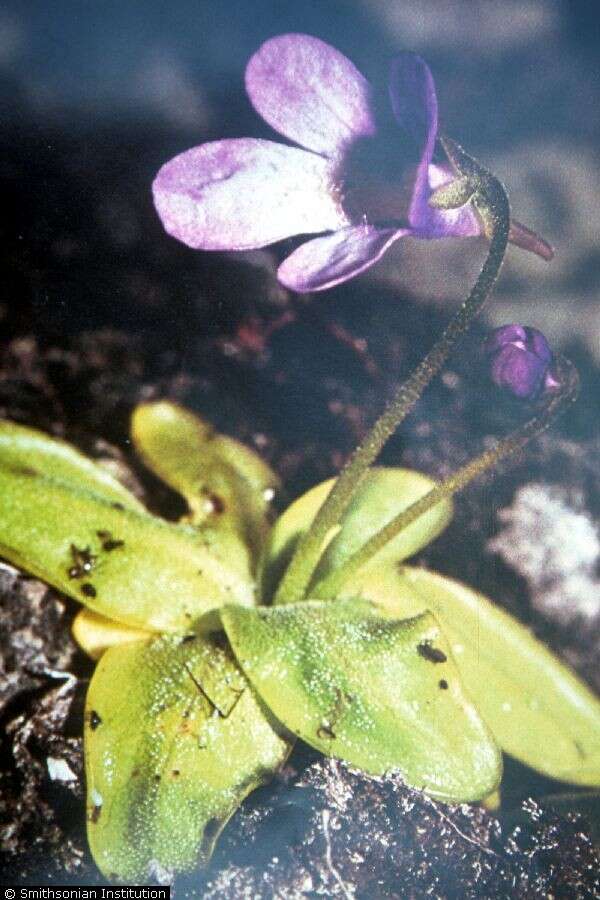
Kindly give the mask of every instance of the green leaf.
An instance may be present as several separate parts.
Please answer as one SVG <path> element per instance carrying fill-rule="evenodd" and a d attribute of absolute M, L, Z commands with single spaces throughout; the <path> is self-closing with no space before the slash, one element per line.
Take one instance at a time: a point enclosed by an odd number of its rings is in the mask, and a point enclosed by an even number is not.
<path fill-rule="evenodd" d="M 92 611 L 84 608 L 75 617 L 72 627 L 72 636 L 79 646 L 94 660 L 98 660 L 109 647 L 123 643 L 129 643 L 154 637 L 154 633 L 118 623 L 113 620 Z"/>
<path fill-rule="evenodd" d="M 77 488 L 87 489 L 108 500 L 120 503 L 129 509 L 142 511 L 144 508 L 134 495 L 128 490 L 103 467 L 88 458 L 67 443 L 36 430 L 25 427 L 9 421 L 0 421 L 0 466 L 32 475 L 36 473 L 54 477 Z"/>
<path fill-rule="evenodd" d="M 431 613 L 402 621 L 387 621 L 364 604 L 309 601 L 277 607 L 246 610 L 234 607 L 223 607 L 221 618 L 235 654 L 247 677 L 274 714 L 293 732 L 321 752 L 338 757 L 374 775 L 398 768 L 408 783 L 446 801 L 464 801 L 482 798 L 497 788 L 501 774 L 501 759 L 493 738 L 462 691 L 460 679 L 441 631 Z"/>
<path fill-rule="evenodd" d="M 421 569 L 388 566 L 366 576 L 362 574 L 346 590 L 346 596 L 360 596 L 371 600 L 382 611 L 394 618 L 417 615 L 427 609 L 434 613 L 449 641 L 464 684 L 503 750 L 532 768 L 555 779 L 581 785 L 600 786 L 600 701 L 586 685 L 524 626 L 484 596 L 444 576 Z"/>
<path fill-rule="evenodd" d="M 137 450 L 148 467 L 185 498 L 190 510 L 191 520 L 195 525 L 209 525 L 219 530 L 232 530 L 240 536 L 256 558 L 262 548 L 268 532 L 271 503 L 280 481 L 267 464 L 252 450 L 232 438 L 216 433 L 210 424 L 174 403 L 162 401 L 139 405 L 133 413 L 131 427 L 132 437 Z"/>
<path fill-rule="evenodd" d="M 88 839 L 96 863 L 109 880 L 143 881 L 157 877 L 163 879 L 207 862 L 220 831 L 246 795 L 270 777 L 285 760 L 291 746 L 241 674 L 220 634 L 204 639 L 190 635 L 182 638 L 172 636 L 110 648 L 102 657 L 96 669 L 87 696 L 85 721 Z"/>
<path fill-rule="evenodd" d="M 329 534 L 323 548 L 324 552 L 313 580 L 316 589 L 320 580 L 340 566 L 374 534 L 391 520 L 434 487 L 436 482 L 421 473 L 407 469 L 375 467 L 365 477 L 343 517 L 340 527 Z M 282 514 L 273 527 L 266 553 L 261 580 L 264 599 L 272 597 L 299 540 L 311 525 L 318 510 L 324 502 L 334 483 L 333 478 L 318 485 L 299 498 Z M 440 503 L 419 518 L 388 544 L 369 562 L 368 569 L 376 568 L 387 560 L 400 561 L 413 555 L 439 535 L 450 521 L 453 509 L 451 499 Z"/>
<path fill-rule="evenodd" d="M 127 625 L 158 631 L 185 630 L 202 615 L 228 602 L 253 604 L 253 587 L 248 571 L 241 566 L 238 557 L 229 554 L 226 542 L 208 533 L 200 536 L 194 528 L 172 524 L 87 489 L 41 473 L 38 469 L 9 462 L 3 456 L 0 460 L 0 555 L 56 587 L 96 612 Z"/>

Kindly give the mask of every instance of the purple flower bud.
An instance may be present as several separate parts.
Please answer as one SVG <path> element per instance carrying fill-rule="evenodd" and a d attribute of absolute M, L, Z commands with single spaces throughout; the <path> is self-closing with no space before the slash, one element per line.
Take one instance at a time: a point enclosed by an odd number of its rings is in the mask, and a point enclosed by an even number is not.
<path fill-rule="evenodd" d="M 536 399 L 543 391 L 556 389 L 558 383 L 552 371 L 553 354 L 544 335 L 535 328 L 513 324 L 495 329 L 485 342 L 484 351 L 489 361 L 491 379 L 497 386 L 521 399 Z"/>

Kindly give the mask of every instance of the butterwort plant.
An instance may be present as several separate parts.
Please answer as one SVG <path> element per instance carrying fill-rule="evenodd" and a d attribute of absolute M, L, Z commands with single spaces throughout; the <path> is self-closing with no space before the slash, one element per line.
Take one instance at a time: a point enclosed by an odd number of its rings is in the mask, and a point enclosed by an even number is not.
<path fill-rule="evenodd" d="M 497 179 L 449 138 L 439 137 L 447 159 L 447 178 L 432 183 L 435 94 L 426 64 L 407 56 L 394 69 L 407 93 L 392 95 L 394 111 L 417 147 L 416 164 L 408 173 L 409 200 L 399 213 L 421 237 L 469 222 L 487 235 L 490 250 L 475 284 L 434 347 L 401 386 L 336 478 L 314 487 L 273 521 L 271 506 L 280 482 L 259 455 L 168 400 L 144 404 L 133 410 L 130 436 L 144 463 L 186 500 L 188 513 L 176 524 L 150 514 L 120 482 L 68 444 L 11 422 L 0 423 L 0 546 L 2 555 L 84 605 L 74 622 L 74 638 L 98 662 L 88 690 L 84 724 L 88 838 L 97 865 L 110 880 L 166 880 L 207 861 L 223 827 L 250 791 L 277 773 L 297 739 L 375 776 L 398 770 L 408 784 L 446 802 L 480 801 L 495 793 L 502 779 L 502 751 L 549 777 L 579 785 L 600 785 L 600 703 L 583 683 L 512 617 L 466 585 L 405 562 L 441 532 L 452 516 L 453 494 L 543 431 L 577 394 L 578 375 L 569 360 L 551 354 L 541 336 L 516 324 L 487 343 L 491 379 L 530 406 L 530 417 L 518 429 L 438 483 L 419 471 L 373 466 L 381 449 L 463 337 L 494 284 L 511 234 L 543 254 L 543 241 L 511 221 L 506 192 Z M 323 271 L 296 258 L 297 288 L 329 286 L 376 261 L 364 248 L 354 256 L 346 251 L 382 223 L 310 217 L 335 195 L 341 211 L 358 139 L 378 140 L 370 88 L 346 59 L 313 38 L 286 36 L 266 44 L 249 65 L 247 81 L 253 102 L 271 92 L 263 114 L 306 149 L 264 147 L 262 142 L 216 142 L 166 165 L 155 183 L 156 202 L 171 230 L 195 245 L 230 250 L 309 231 L 329 231 L 340 252 L 325 251 Z M 315 188 L 307 208 L 301 174 L 314 164 Z M 271 224 L 263 222 L 273 197 L 278 198 Z M 268 194 L 267 171 L 279 186 Z"/>
<path fill-rule="evenodd" d="M 146 465 L 186 500 L 188 512 L 178 524 L 151 515 L 127 489 L 102 467 L 62 441 L 12 422 L 0 422 L 1 555 L 83 604 L 72 629 L 77 642 L 97 663 L 86 697 L 84 730 L 88 838 L 95 862 L 110 881 L 172 880 L 177 873 L 207 863 L 220 832 L 247 794 L 279 771 L 297 738 L 374 776 L 399 771 L 407 783 L 445 802 L 479 801 L 495 793 L 502 778 L 502 750 L 545 775 L 578 785 L 600 785 L 600 703 L 580 680 L 510 615 L 464 584 L 406 562 L 440 533 L 452 518 L 452 494 L 543 430 L 577 390 L 577 375 L 566 359 L 554 361 L 556 386 L 539 396 L 525 425 L 439 484 L 416 470 L 370 466 L 322 545 L 309 588 L 293 599 L 280 593 L 287 572 L 334 492 L 334 478 L 316 486 L 294 502 L 272 525 L 271 504 L 280 486 L 276 475 L 254 452 L 168 400 L 144 404 L 133 410 L 130 437 Z"/>

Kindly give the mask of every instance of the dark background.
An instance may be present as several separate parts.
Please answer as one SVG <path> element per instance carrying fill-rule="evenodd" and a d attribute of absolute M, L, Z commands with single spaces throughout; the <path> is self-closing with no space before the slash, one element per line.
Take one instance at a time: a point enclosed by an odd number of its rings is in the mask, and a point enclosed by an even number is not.
<path fill-rule="evenodd" d="M 541 230 L 557 247 L 557 258 L 549 267 L 515 250 L 491 316 L 503 322 L 526 304 L 528 320 L 562 341 L 578 334 L 599 357 L 597 296 L 600 278 L 597 237 L 600 232 L 600 74 L 598 47 L 598 12 L 594 3 L 562 0 L 428 0 L 392 3 L 383 0 L 274 2 L 213 2 L 208 0 L 161 2 L 57 2 L 5 0 L 0 11 L 0 82 L 2 86 L 1 140 L 10 142 L 0 164 L 16 195 L 16 213 L 5 218 L 3 245 L 18 254 L 52 250 L 58 264 L 35 293 L 36 314 L 59 319 L 63 328 L 81 316 L 85 293 L 85 314 L 112 322 L 126 316 L 130 290 L 107 272 L 125 251 L 142 266 L 163 253 L 158 224 L 148 210 L 149 184 L 160 164 L 186 147 L 222 136 L 269 135 L 244 96 L 243 73 L 247 59 L 266 37 L 286 31 L 306 31 L 335 43 L 369 76 L 381 78 L 394 51 L 412 48 L 427 57 L 437 81 L 443 127 L 507 181 L 517 218 Z M 434 248 L 405 242 L 367 277 L 377 283 L 407 286 L 422 296 L 445 301 L 460 296 L 473 254 L 457 253 L 444 242 Z M 202 260 L 189 252 L 186 263 L 191 297 Z M 88 284 L 74 287 L 83 264 Z M 99 278 L 92 297 L 88 286 L 91 273 Z"/>

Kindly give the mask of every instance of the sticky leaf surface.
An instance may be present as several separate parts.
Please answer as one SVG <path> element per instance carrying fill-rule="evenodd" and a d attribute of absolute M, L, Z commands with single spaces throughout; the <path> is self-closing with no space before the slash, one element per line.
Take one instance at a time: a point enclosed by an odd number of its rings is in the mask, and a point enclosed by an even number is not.
<path fill-rule="evenodd" d="M 226 606 L 220 614 L 239 664 L 267 705 L 290 730 L 322 752 L 341 758 L 374 775 L 398 768 L 408 783 L 440 798 L 457 801 L 477 799 L 489 794 L 498 784 L 501 773 L 500 756 L 493 739 L 462 690 L 458 673 L 438 624 L 429 613 L 404 621 L 387 621 L 371 612 L 371 608 L 351 602 L 332 603 L 310 602 L 250 610 Z"/>
<path fill-rule="evenodd" d="M 102 657 L 93 676 L 86 702 L 85 737 L 88 837 L 93 856 L 106 878 L 139 881 L 188 869 L 207 861 L 221 829 L 245 796 L 255 787 L 270 777 L 286 758 L 290 746 L 243 677 L 222 640 L 172 636 L 110 648 Z"/>
<path fill-rule="evenodd" d="M 0 421 L 0 463 L 3 467 L 31 474 L 39 473 L 56 478 L 77 488 L 87 489 L 110 501 L 118 502 L 130 509 L 141 511 L 143 507 L 136 497 L 104 468 L 87 457 L 66 442 L 59 440 L 39 431 L 25 427 L 9 421 Z"/>
<path fill-rule="evenodd" d="M 32 468 L 15 465 L 0 457 L 0 554 L 13 563 L 46 581 L 100 614 L 130 626 L 159 631 L 186 630 L 199 616 L 227 602 L 253 603 L 253 590 L 248 571 L 241 566 L 237 557 L 228 555 L 222 541 L 211 535 L 198 535 L 192 527 L 174 525 L 116 500 Z"/>
<path fill-rule="evenodd" d="M 430 609 L 439 621 L 449 641 L 465 687 L 502 748 L 520 761 L 548 776 L 567 782 L 591 786 L 600 784 L 600 701 L 586 685 L 524 626 L 484 596 L 457 582 L 438 574 L 415 568 L 386 566 L 368 576 L 360 574 L 346 589 L 347 595 L 367 597 L 392 617 L 413 616 Z"/>
<path fill-rule="evenodd" d="M 271 501 L 279 485 L 278 478 L 264 461 L 252 450 L 236 440 L 216 432 L 210 424 L 174 403 L 163 401 L 139 405 L 132 416 L 131 431 L 135 446 L 149 468 L 185 498 L 190 509 L 191 519 L 196 525 L 209 525 L 220 530 L 234 530 L 257 557 L 268 533 Z"/>

